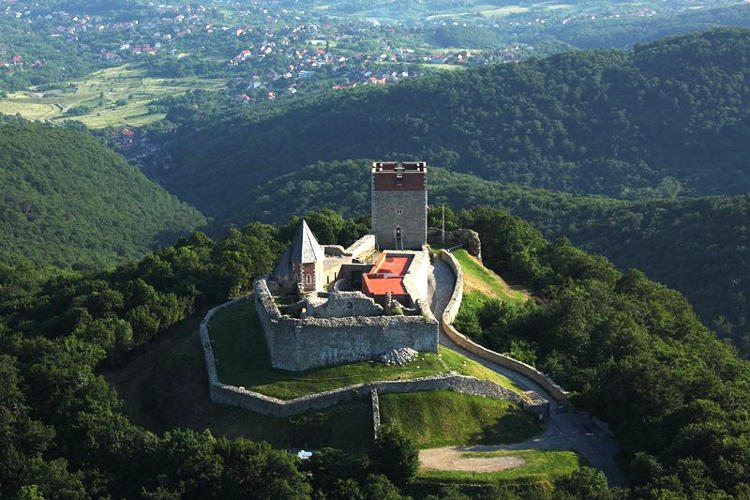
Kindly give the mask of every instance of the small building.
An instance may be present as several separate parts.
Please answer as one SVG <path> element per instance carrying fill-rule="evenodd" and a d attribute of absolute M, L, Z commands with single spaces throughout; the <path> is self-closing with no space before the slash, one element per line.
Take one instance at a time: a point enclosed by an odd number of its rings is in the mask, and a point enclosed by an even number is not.
<path fill-rule="evenodd" d="M 324 290 L 324 269 L 325 253 L 304 219 L 300 225 L 290 245 L 284 253 L 274 272 L 274 276 L 279 284 L 287 287 L 299 283 L 303 284 L 303 290 L 310 293 Z"/>
<path fill-rule="evenodd" d="M 342 266 L 350 264 L 355 260 L 374 251 L 374 238 L 369 235 L 364 236 L 346 249 L 338 245 L 320 245 L 304 219 L 300 225 L 290 245 L 283 254 L 272 275 L 273 280 L 287 292 L 296 288 L 298 284 L 302 284 L 304 293 L 315 293 L 324 291 L 338 279 Z"/>

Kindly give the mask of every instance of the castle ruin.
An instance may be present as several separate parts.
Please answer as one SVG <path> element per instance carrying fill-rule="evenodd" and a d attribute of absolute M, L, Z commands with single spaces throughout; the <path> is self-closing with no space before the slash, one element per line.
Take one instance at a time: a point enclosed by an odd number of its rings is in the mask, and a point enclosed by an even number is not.
<path fill-rule="evenodd" d="M 282 256 L 272 275 L 255 283 L 255 304 L 264 330 L 272 367 L 297 371 L 322 366 L 373 359 L 394 350 L 406 347 L 419 351 L 438 352 L 438 322 L 433 316 L 427 303 L 428 280 L 431 255 L 427 246 L 427 217 L 426 164 L 422 162 L 402 163 L 375 162 L 372 167 L 372 209 L 373 231 L 345 249 L 336 245 L 320 245 L 306 222 L 302 221 L 291 243 Z"/>

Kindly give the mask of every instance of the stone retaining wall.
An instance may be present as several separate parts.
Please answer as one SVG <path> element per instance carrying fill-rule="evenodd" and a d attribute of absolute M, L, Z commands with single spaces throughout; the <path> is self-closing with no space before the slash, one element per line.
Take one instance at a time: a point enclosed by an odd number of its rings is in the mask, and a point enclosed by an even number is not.
<path fill-rule="evenodd" d="M 370 360 L 398 348 L 407 347 L 420 351 L 437 353 L 439 342 L 439 324 L 427 307 L 422 308 L 422 314 L 410 316 L 357 316 L 334 318 L 321 318 L 309 317 L 301 319 L 281 314 L 268 289 L 266 281 L 262 279 L 254 283 L 255 306 L 264 332 L 272 366 L 276 368 L 294 371 L 300 371 L 316 367 Z"/>
<path fill-rule="evenodd" d="M 373 388 L 371 390 L 371 402 L 373 425 L 373 438 L 377 440 L 381 423 L 380 417 L 379 398 L 377 389 Z"/>
<path fill-rule="evenodd" d="M 455 280 L 454 289 L 450 299 L 444 310 L 441 320 L 442 324 L 452 324 L 459 311 L 463 295 L 463 272 L 460 265 L 452 254 L 444 249 L 438 253 L 438 258 L 447 264 L 454 274 Z"/>
<path fill-rule="evenodd" d="M 328 391 L 312 394 L 289 400 L 281 400 L 239 387 L 221 383 L 217 374 L 213 349 L 209 335 L 209 324 L 216 312 L 239 301 L 249 300 L 249 295 L 218 306 L 207 313 L 200 325 L 200 335 L 208 377 L 210 397 L 213 402 L 244 408 L 265 415 L 275 417 L 286 417 L 303 413 L 311 410 L 327 408 L 350 400 L 371 398 L 371 391 L 375 390 L 379 393 L 401 393 L 442 390 L 508 400 L 536 414 L 544 412 L 544 404 L 531 402 L 519 394 L 490 381 L 454 374 L 425 377 L 408 380 L 380 381 L 352 385 Z"/>
<path fill-rule="evenodd" d="M 463 282 L 463 274 L 460 265 L 453 255 L 442 249 L 439 256 L 451 269 L 456 277 L 454 292 L 444 312 L 441 324 L 443 332 L 454 342 L 461 347 L 485 360 L 492 362 L 516 372 L 526 377 L 536 383 L 546 391 L 555 399 L 559 401 L 568 401 L 569 393 L 547 376 L 533 367 L 515 359 L 488 349 L 476 343 L 456 330 L 452 325 L 459 310 L 462 298 Z"/>

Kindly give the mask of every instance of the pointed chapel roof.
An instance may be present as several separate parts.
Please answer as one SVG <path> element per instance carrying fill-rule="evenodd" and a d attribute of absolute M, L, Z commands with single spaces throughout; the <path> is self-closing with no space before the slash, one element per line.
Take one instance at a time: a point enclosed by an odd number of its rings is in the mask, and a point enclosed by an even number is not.
<path fill-rule="evenodd" d="M 315 237 L 304 219 L 303 219 L 291 243 L 289 257 L 290 262 L 303 264 L 308 263 L 320 262 L 324 261 L 325 257 L 324 251 L 317 241 Z"/>

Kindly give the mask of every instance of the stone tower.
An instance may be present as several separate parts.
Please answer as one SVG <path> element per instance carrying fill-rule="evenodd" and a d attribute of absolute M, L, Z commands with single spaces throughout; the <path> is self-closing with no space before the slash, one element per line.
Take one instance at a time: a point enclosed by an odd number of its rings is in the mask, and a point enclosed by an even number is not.
<path fill-rule="evenodd" d="M 372 203 L 371 208 L 372 226 L 378 248 L 383 249 L 420 249 L 427 241 L 427 200 L 426 177 L 427 166 L 425 162 L 374 162 L 372 168 Z"/>

